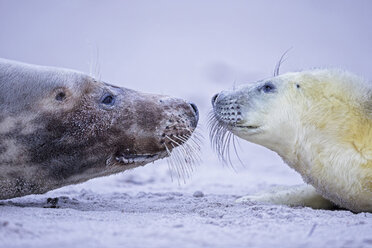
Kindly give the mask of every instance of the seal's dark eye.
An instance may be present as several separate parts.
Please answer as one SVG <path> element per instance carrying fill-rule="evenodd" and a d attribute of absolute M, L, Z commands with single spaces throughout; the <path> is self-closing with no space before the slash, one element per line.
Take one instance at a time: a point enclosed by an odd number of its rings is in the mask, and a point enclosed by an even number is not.
<path fill-rule="evenodd" d="M 266 82 L 261 88 L 261 90 L 265 93 L 270 93 L 275 91 L 276 89 L 275 85 L 271 82 Z"/>
<path fill-rule="evenodd" d="M 58 101 L 62 101 L 66 98 L 66 94 L 64 92 L 60 92 L 56 95 L 55 99 Z"/>
<path fill-rule="evenodd" d="M 115 102 L 115 98 L 114 96 L 110 94 L 105 94 L 107 95 L 104 95 L 101 101 L 102 104 L 110 106 L 113 106 Z"/>

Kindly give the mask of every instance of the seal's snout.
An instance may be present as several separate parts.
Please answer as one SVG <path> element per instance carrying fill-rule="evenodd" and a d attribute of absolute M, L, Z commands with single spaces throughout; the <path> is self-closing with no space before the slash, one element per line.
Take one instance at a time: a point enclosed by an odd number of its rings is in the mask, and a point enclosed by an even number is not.
<path fill-rule="evenodd" d="M 197 104 L 195 104 L 191 102 L 189 103 L 194 112 L 196 121 L 195 120 L 194 128 L 195 128 L 198 122 L 199 118 L 199 111 L 196 105 Z"/>
<path fill-rule="evenodd" d="M 243 118 L 242 115 L 241 106 L 238 99 L 235 95 L 230 94 L 230 92 L 223 91 L 221 92 L 216 94 L 212 97 L 211 101 L 213 108 L 213 114 L 216 119 L 221 123 L 231 126 L 234 126 L 242 122 Z"/>

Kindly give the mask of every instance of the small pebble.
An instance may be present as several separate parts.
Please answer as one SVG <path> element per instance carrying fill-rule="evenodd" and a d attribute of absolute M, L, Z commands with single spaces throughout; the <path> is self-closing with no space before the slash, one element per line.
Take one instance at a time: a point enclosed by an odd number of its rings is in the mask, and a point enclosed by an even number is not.
<path fill-rule="evenodd" d="M 204 197 L 204 193 L 201 191 L 195 191 L 193 195 L 195 197 Z"/>
<path fill-rule="evenodd" d="M 58 204 L 59 200 L 59 198 L 57 197 L 55 198 L 47 198 L 47 203 L 42 207 L 45 208 L 59 208 Z"/>

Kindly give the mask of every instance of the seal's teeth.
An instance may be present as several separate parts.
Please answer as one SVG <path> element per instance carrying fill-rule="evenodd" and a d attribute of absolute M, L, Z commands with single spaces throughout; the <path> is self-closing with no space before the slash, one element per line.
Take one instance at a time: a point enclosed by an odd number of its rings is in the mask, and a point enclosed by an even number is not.
<path fill-rule="evenodd" d="M 144 154 L 142 155 L 130 155 L 133 156 L 138 156 L 136 157 L 132 157 L 126 158 L 125 155 L 121 156 L 116 156 L 115 159 L 118 162 L 124 164 L 133 164 L 138 163 L 151 162 L 159 158 L 159 155 L 157 154 Z"/>
<path fill-rule="evenodd" d="M 129 160 L 123 157 L 116 157 L 116 161 L 121 162 L 126 164 L 129 163 Z"/>

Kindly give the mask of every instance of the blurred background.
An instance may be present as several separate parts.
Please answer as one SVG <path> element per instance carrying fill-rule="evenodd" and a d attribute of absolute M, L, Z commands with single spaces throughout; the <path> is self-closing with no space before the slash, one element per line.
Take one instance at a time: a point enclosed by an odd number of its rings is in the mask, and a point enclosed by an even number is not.
<path fill-rule="evenodd" d="M 119 179 L 133 185 L 147 183 L 153 185 L 162 183 L 175 187 L 207 190 L 217 181 L 223 184 L 219 190 L 240 193 L 244 193 L 239 185 L 249 188 L 252 181 L 257 185 L 301 183 L 301 178 L 286 166 L 275 153 L 241 140 L 239 151 L 244 167 L 234 158 L 235 170 L 223 166 L 209 146 L 206 117 L 211 108 L 210 99 L 216 92 L 243 83 L 252 82 L 272 75 L 276 63 L 287 49 L 292 48 L 280 72 L 294 71 L 319 67 L 335 67 L 349 70 L 368 79 L 372 79 L 371 59 L 372 55 L 372 1 L 365 0 L 351 1 L 334 0 L 302 1 L 279 0 L 243 1 L 196 0 L 180 1 L 165 0 L 151 1 L 138 0 L 134 1 L 54 0 L 0 0 L 0 57 L 36 64 L 70 68 L 91 74 L 109 83 L 147 92 L 167 94 L 190 100 L 198 105 L 201 115 L 201 131 L 206 139 L 203 145 L 203 162 L 185 184 L 172 183 L 164 160 L 120 175 Z M 268 170 L 274 173 L 266 176 Z M 114 180 L 110 177 L 102 180 Z"/>

